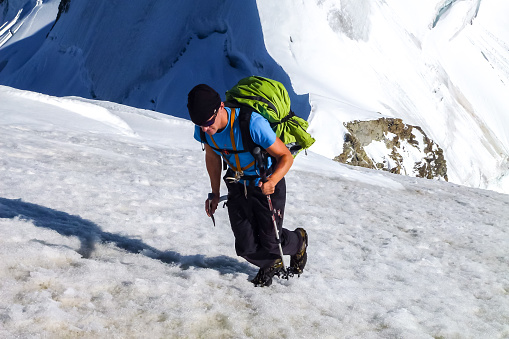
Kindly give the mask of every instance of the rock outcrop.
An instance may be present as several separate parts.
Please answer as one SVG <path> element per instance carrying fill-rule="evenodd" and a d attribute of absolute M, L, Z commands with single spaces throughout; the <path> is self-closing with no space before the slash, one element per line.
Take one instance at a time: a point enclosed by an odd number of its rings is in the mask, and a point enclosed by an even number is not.
<path fill-rule="evenodd" d="M 442 149 L 428 137 L 420 127 L 405 124 L 401 119 L 389 118 L 381 118 L 377 120 L 363 121 L 353 121 L 344 124 L 349 133 L 345 134 L 343 153 L 333 159 L 346 164 L 388 171 L 392 173 L 447 181 L 447 168 Z"/>

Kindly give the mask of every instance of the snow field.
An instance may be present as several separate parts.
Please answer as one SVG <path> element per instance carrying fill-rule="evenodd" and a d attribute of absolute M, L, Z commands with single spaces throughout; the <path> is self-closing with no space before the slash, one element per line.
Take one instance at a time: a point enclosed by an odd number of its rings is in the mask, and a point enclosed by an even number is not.
<path fill-rule="evenodd" d="M 305 227 L 310 238 L 308 267 L 302 277 L 275 281 L 270 288 L 254 288 L 249 281 L 258 270 L 235 255 L 226 209 L 216 211 L 216 228 L 202 210 L 209 186 L 200 145 L 192 139 L 193 124 L 180 119 L 110 103 L 66 98 L 86 110 L 93 104 L 119 119 L 119 126 L 127 125 L 132 133 L 90 115 L 78 115 L 63 101 L 48 107 L 43 99 L 35 110 L 30 92 L 20 95 L 0 95 L 10 110 L 0 109 L 0 234 L 0 336 L 35 338 L 43 337 L 126 338 L 182 337 L 269 338 L 348 337 L 352 338 L 427 337 L 497 338 L 509 335 L 509 267 L 505 252 L 509 245 L 508 225 L 509 196 L 445 183 L 393 175 L 341 165 L 316 154 L 299 155 L 287 179 L 288 198 L 284 225 L 288 228 Z"/>

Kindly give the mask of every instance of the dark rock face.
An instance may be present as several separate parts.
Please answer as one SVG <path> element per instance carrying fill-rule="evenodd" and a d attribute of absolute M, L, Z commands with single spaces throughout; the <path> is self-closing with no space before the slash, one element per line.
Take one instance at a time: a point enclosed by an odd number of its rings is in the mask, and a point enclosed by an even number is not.
<path fill-rule="evenodd" d="M 53 27 L 60 18 L 63 13 L 67 13 L 69 10 L 71 0 L 61 0 L 58 7 L 58 11 L 56 19 L 53 25 Z"/>
<path fill-rule="evenodd" d="M 388 171 L 392 173 L 447 181 L 447 168 L 442 149 L 428 137 L 420 127 L 405 124 L 401 119 L 387 118 L 381 118 L 377 120 L 363 121 L 353 121 L 344 124 L 349 133 L 346 134 L 342 153 L 333 159 L 339 162 L 363 167 Z"/>

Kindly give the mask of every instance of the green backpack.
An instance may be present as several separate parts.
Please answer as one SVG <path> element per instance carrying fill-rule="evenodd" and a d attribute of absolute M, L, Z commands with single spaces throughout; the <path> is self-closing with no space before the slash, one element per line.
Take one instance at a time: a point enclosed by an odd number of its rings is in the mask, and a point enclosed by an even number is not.
<path fill-rule="evenodd" d="M 256 146 L 252 140 L 249 131 L 249 123 L 251 115 L 253 109 L 267 119 L 276 134 L 289 149 L 294 157 L 302 150 L 310 147 L 316 140 L 306 131 L 309 125 L 307 121 L 295 115 L 290 106 L 290 99 L 287 90 L 280 82 L 270 79 L 258 76 L 251 76 L 240 80 L 235 86 L 226 92 L 226 99 L 225 106 L 234 108 L 240 107 L 239 121 L 244 145 L 244 148 L 252 152 Z"/>

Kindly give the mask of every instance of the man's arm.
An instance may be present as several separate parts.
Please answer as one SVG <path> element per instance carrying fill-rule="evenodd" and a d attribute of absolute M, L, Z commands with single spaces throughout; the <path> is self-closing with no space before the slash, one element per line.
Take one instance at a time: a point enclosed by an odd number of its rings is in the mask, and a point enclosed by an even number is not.
<path fill-rule="evenodd" d="M 277 137 L 276 140 L 271 146 L 266 149 L 269 154 L 276 159 L 277 163 L 274 171 L 265 183 L 260 182 L 259 186 L 261 187 L 263 194 L 268 195 L 274 193 L 275 187 L 278 182 L 285 176 L 293 164 L 294 159 L 290 152 L 284 143 Z"/>
<path fill-rule="evenodd" d="M 214 197 L 210 206 L 208 199 L 205 204 L 205 209 L 208 216 L 213 215 L 218 206 L 220 194 L 221 175 L 222 169 L 222 161 L 221 156 L 214 152 L 212 148 L 207 144 L 205 144 L 205 148 L 206 156 L 205 154 L 206 167 L 210 180 L 212 193 L 214 193 Z"/>

